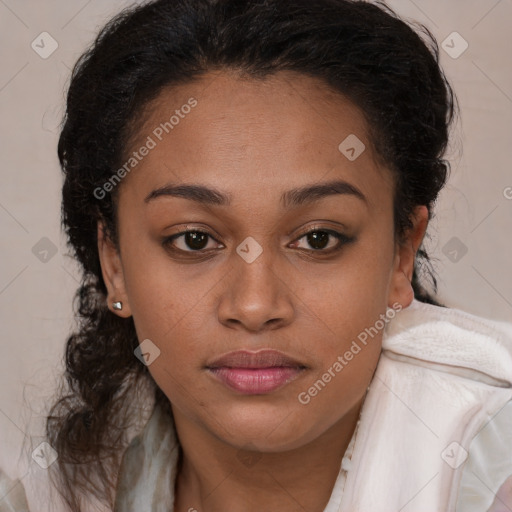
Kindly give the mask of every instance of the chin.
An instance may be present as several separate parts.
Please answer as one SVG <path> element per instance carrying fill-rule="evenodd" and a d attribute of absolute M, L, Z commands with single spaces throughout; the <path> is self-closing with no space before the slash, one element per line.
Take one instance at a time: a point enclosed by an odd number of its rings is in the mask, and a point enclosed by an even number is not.
<path fill-rule="evenodd" d="M 271 407 L 267 406 L 245 407 L 236 406 L 233 411 L 227 411 L 213 423 L 209 422 L 211 426 L 224 441 L 231 445 L 241 449 L 250 445 L 257 451 L 268 452 L 280 452 L 293 449 L 307 443 L 310 439 L 305 439 L 308 435 L 308 428 L 303 418 L 299 418 L 283 407 Z M 226 439 L 226 431 L 217 429 L 219 423 L 225 426 L 230 436 Z"/>

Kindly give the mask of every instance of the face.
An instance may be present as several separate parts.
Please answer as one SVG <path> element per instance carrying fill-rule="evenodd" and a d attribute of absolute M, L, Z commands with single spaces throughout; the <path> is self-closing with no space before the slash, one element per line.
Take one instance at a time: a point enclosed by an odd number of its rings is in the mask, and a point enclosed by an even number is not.
<path fill-rule="evenodd" d="M 394 180 L 390 171 L 378 164 L 370 144 L 363 114 L 350 102 L 313 78 L 283 71 L 263 81 L 241 79 L 227 73 L 208 74 L 192 84 L 165 90 L 151 106 L 149 118 L 127 153 L 126 173 L 118 187 L 119 251 L 99 232 L 99 252 L 110 301 L 122 300 L 124 309 L 114 313 L 126 317 L 133 315 L 138 337 L 150 355 L 149 372 L 171 402 L 174 414 L 200 427 L 211 435 L 237 448 L 252 442 L 260 451 L 283 451 L 306 445 L 336 425 L 364 396 L 378 362 L 383 326 L 391 317 L 389 308 L 407 307 L 413 298 L 410 282 L 415 254 L 426 227 L 427 208 L 419 208 L 406 242 L 400 245 L 394 236 L 393 213 Z M 235 350 L 248 353 L 218 362 L 219 358 Z M 263 354 L 264 350 L 277 350 L 280 354 Z"/>

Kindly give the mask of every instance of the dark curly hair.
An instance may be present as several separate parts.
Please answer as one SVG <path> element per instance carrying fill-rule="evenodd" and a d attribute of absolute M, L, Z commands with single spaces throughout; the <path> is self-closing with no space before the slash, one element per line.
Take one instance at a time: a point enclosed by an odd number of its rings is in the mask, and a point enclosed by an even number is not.
<path fill-rule="evenodd" d="M 262 79 L 284 69 L 321 79 L 330 88 L 350 99 L 363 111 L 370 128 L 370 138 L 375 154 L 395 175 L 394 219 L 396 236 L 402 237 L 412 225 L 411 214 L 417 205 L 427 205 L 431 219 L 433 206 L 451 168 L 444 158 L 450 126 L 457 108 L 456 98 L 440 66 L 437 40 L 424 25 L 403 21 L 383 2 L 332 0 L 157 0 L 124 10 L 106 24 L 88 51 L 81 56 L 73 69 L 67 97 L 67 107 L 58 144 L 58 155 L 65 178 L 62 193 L 62 222 L 73 253 L 82 266 L 82 281 L 76 295 L 79 324 L 66 343 L 65 374 L 47 418 L 46 431 L 48 441 L 59 453 L 58 461 L 50 467 L 52 479 L 72 511 L 81 512 L 82 497 L 91 494 L 112 508 L 121 455 L 128 443 L 126 432 L 135 415 L 133 403 L 134 392 L 141 383 L 149 385 L 155 400 L 171 414 L 168 399 L 154 382 L 147 368 L 133 355 L 138 342 L 132 317 L 124 320 L 109 311 L 97 248 L 97 222 L 103 220 L 108 236 L 117 244 L 115 192 L 99 200 L 93 191 L 104 184 L 123 163 L 152 100 L 156 99 L 164 87 L 189 83 L 211 70 L 233 70 L 249 78 Z M 426 286 L 437 292 L 437 284 L 428 254 L 422 245 L 417 255 L 412 283 L 416 299 L 439 305 Z"/>

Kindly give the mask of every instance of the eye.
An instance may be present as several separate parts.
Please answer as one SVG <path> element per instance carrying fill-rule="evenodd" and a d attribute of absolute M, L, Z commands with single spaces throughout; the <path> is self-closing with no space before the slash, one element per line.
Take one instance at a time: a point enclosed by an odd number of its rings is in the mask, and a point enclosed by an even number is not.
<path fill-rule="evenodd" d="M 355 238 L 347 236 L 334 230 L 315 228 L 305 233 L 291 244 L 291 248 L 298 248 L 308 252 L 319 252 L 323 254 L 327 254 L 341 250 L 342 246 L 355 240 Z M 174 252 L 203 253 L 216 248 L 214 243 L 212 247 L 208 247 L 209 241 L 214 241 L 222 247 L 225 247 L 218 242 L 207 232 L 195 229 L 182 231 L 164 239 L 163 246 Z M 300 241 L 304 239 L 305 244 L 310 246 L 302 246 Z"/>
<path fill-rule="evenodd" d="M 163 242 L 164 246 L 169 247 L 174 250 L 174 249 L 185 252 L 199 252 L 212 249 L 212 247 L 208 248 L 208 239 L 215 240 L 209 233 L 198 230 L 186 230 L 166 238 Z M 174 242 L 179 241 L 179 244 Z"/>
<path fill-rule="evenodd" d="M 305 233 L 292 244 L 292 247 L 297 248 L 301 248 L 309 252 L 319 252 L 328 253 L 335 252 L 341 249 L 343 245 L 352 242 L 354 239 L 336 231 L 328 229 L 323 229 L 315 228 Z M 300 241 L 304 239 L 304 244 L 309 246 L 300 246 Z M 334 243 L 329 244 L 330 241 Z"/>

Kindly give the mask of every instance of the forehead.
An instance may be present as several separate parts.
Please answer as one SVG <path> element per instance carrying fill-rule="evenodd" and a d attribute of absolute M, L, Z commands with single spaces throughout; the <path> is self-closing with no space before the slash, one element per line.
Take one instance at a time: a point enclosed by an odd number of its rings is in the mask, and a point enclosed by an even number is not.
<path fill-rule="evenodd" d="M 269 192 L 291 188 L 305 184 L 342 178 L 363 189 L 370 203 L 376 200 L 384 185 L 391 186 L 391 176 L 378 163 L 368 136 L 368 126 L 361 110 L 342 95 L 331 90 L 320 80 L 293 72 L 280 72 L 264 79 L 244 78 L 231 72 L 209 72 L 192 83 L 165 88 L 148 106 L 143 124 L 137 129 L 126 154 L 126 158 L 145 145 L 151 147 L 124 179 L 122 185 L 141 195 L 168 183 L 192 182 L 214 185 L 235 194 L 266 187 Z"/>

